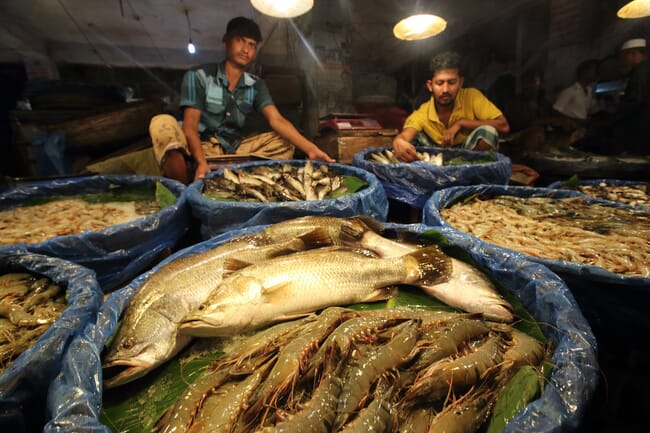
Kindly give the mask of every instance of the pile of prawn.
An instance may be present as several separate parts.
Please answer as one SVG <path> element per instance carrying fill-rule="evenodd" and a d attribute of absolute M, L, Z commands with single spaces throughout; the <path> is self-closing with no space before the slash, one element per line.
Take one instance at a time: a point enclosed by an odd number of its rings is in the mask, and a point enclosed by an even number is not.
<path fill-rule="evenodd" d="M 574 197 L 561 199 L 541 197 L 522 198 L 509 196 L 500 196 L 490 199 L 475 199 L 468 202 L 458 203 L 439 211 L 445 221 L 457 229 L 491 243 L 536 257 L 573 262 L 601 267 L 610 272 L 627 276 L 650 277 L 650 213 L 645 211 L 593 203 L 588 205 L 583 197 Z"/>
<path fill-rule="evenodd" d="M 67 305 L 64 288 L 52 282 L 49 278 L 26 273 L 7 273 L 0 276 L 0 372 L 4 371 L 20 354 L 31 347 L 59 316 Z"/>
<path fill-rule="evenodd" d="M 628 204 L 632 206 L 641 206 L 650 207 L 649 183 L 627 184 L 617 185 L 603 181 L 596 184 L 591 184 L 579 185 L 574 188 L 565 188 L 568 189 L 574 189 L 591 196 Z"/>
<path fill-rule="evenodd" d="M 68 198 L 53 201 L 42 204 L 28 205 L 0 211 L 0 245 L 5 245 L 17 243 L 40 243 L 57 236 L 73 235 L 86 231 L 99 231 L 111 226 L 131 221 L 159 210 L 153 209 L 141 210 L 137 202 L 122 202 L 90 203 L 78 198 Z"/>
<path fill-rule="evenodd" d="M 303 432 L 342 432 L 443 431 L 453 425 L 456 431 L 477 431 L 488 419 L 496 397 L 506 382 L 524 365 L 540 366 L 549 350 L 546 345 L 509 325 L 487 321 L 474 314 L 406 308 L 362 311 L 338 307 L 332 307 L 302 319 L 275 325 L 246 338 L 209 366 L 205 375 L 187 387 L 178 400 L 163 414 L 154 427 L 154 432 Z"/>

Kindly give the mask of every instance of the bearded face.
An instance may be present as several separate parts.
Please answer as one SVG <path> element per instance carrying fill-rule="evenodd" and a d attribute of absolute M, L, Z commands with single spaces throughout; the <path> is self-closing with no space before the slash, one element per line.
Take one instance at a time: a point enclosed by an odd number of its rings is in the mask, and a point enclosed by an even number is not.
<path fill-rule="evenodd" d="M 431 80 L 427 80 L 427 86 L 433 97 L 437 105 L 442 106 L 448 106 L 453 104 L 460 89 L 462 87 L 463 79 L 460 75 L 458 69 L 443 69 L 435 72 Z"/>

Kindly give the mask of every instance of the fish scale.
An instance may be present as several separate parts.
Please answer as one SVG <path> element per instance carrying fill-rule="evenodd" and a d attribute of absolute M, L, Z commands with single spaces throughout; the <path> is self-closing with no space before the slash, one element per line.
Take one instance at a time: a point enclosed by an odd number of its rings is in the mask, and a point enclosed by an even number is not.
<path fill-rule="evenodd" d="M 203 337 L 232 335 L 252 330 L 273 322 L 292 319 L 329 306 L 384 300 L 396 296 L 396 291 L 393 286 L 400 284 L 434 284 L 447 279 L 451 272 L 450 259 L 436 247 L 427 247 L 397 258 L 383 259 L 374 258 L 346 248 L 321 248 L 317 250 L 302 252 L 264 261 L 239 270 L 226 277 L 205 302 L 186 317 L 181 325 L 181 333 Z"/>

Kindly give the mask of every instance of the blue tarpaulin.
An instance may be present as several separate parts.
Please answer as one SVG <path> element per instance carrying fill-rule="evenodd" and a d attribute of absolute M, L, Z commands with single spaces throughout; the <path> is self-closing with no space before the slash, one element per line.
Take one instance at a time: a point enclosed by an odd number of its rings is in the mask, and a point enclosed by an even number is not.
<path fill-rule="evenodd" d="M 64 357 L 60 374 L 56 378 L 48 396 L 48 409 L 52 414 L 51 419 L 45 427 L 43 433 L 63 433 L 100 432 L 111 433 L 110 429 L 99 422 L 99 417 L 102 401 L 102 378 L 101 353 L 108 340 L 117 329 L 121 317 L 138 287 L 153 273 L 179 257 L 202 252 L 212 249 L 237 235 L 251 233 L 259 228 L 251 228 L 222 234 L 174 253 L 148 271 L 137 277 L 124 287 L 111 293 L 99 309 L 96 322 L 88 324 L 82 333 L 70 345 Z"/>
<path fill-rule="evenodd" d="M 456 245 L 469 253 L 473 260 L 493 278 L 514 294 L 537 320 L 554 348 L 552 362 L 555 367 L 541 397 L 527 405 L 506 427 L 505 432 L 567 432 L 575 430 L 594 391 L 598 380 L 597 345 L 591 330 L 563 281 L 542 265 L 529 261 L 521 254 L 502 250 L 489 245 L 472 243 L 465 237 L 445 228 L 411 225 L 386 224 L 389 231 L 409 231 L 418 234 L 431 229 L 440 230 L 451 245 Z M 101 350 L 109 338 L 117 329 L 119 318 L 127 307 L 136 287 L 146 278 L 146 274 L 137 278 L 129 285 L 111 294 L 99 311 L 97 323 L 89 324 L 83 333 L 74 340 L 65 355 L 63 369 L 49 392 L 49 407 L 55 414 L 44 431 L 50 433 L 110 432 L 109 427 L 101 424 L 98 418 L 102 402 Z M 155 272 L 157 268 L 182 255 L 213 248 L 233 236 L 258 231 L 261 227 L 253 227 L 221 235 L 178 252 L 150 271 Z"/>
<path fill-rule="evenodd" d="M 152 186 L 152 192 L 157 181 L 169 189 L 176 197 L 176 202 L 153 214 L 125 223 L 112 226 L 99 231 L 88 231 L 73 235 L 57 236 L 41 243 L 29 244 L 25 247 L 30 251 L 72 261 L 96 271 L 97 278 L 104 291 L 108 292 L 127 282 L 150 267 L 166 249 L 173 248 L 188 231 L 190 223 L 190 211 L 185 196 L 185 186 L 179 182 L 162 177 L 135 175 L 95 175 L 97 176 L 76 177 L 37 182 L 21 185 L 0 195 L 0 210 L 6 210 L 19 206 L 31 199 L 56 195 L 76 195 L 107 192 L 114 186 Z"/>
<path fill-rule="evenodd" d="M 386 195 L 378 179 L 372 174 L 355 167 L 332 163 L 313 162 L 315 168 L 326 164 L 330 172 L 348 176 L 355 176 L 368 183 L 367 187 L 354 193 L 331 199 L 302 201 L 272 202 L 247 202 L 216 200 L 203 195 L 204 181 L 200 178 L 187 187 L 187 199 L 194 215 L 200 220 L 201 226 L 200 231 L 203 239 L 208 239 L 215 235 L 242 228 L 270 224 L 306 215 L 315 215 L 344 217 L 358 215 L 367 215 L 385 222 L 388 212 L 388 203 Z M 283 161 L 270 161 L 252 162 L 233 165 L 227 168 L 232 170 L 241 169 L 245 170 L 258 166 L 276 167 L 286 163 L 295 166 L 303 166 L 306 161 L 296 160 L 285 160 Z M 211 172 L 206 178 L 222 177 L 224 168 Z"/>
<path fill-rule="evenodd" d="M 532 256 L 527 256 L 529 260 L 543 264 L 562 277 L 572 291 L 592 327 L 597 327 L 600 332 L 615 333 L 630 327 L 637 330 L 650 330 L 650 320 L 648 316 L 650 309 L 650 278 L 622 275 L 608 271 L 601 267 L 575 262 L 555 260 Z M 449 207 L 457 201 L 476 195 L 488 198 L 503 195 L 519 197 L 546 197 L 561 198 L 583 196 L 587 204 L 596 203 L 619 207 L 632 207 L 596 198 L 589 197 L 579 191 L 517 186 L 478 185 L 469 187 L 453 187 L 434 193 L 423 209 L 423 223 L 443 226 L 473 240 L 477 243 L 485 243 L 479 239 L 455 229 L 442 218 L 440 210 Z M 562 239 L 557 239 L 558 245 L 562 244 Z"/>
<path fill-rule="evenodd" d="M 436 191 L 453 186 L 481 184 L 497 184 L 506 185 L 509 181 L 511 173 L 511 161 L 506 155 L 495 153 L 496 161 L 455 165 L 445 165 L 441 166 L 421 161 L 417 161 L 409 163 L 383 164 L 369 159 L 370 154 L 386 150 L 386 148 L 369 148 L 355 154 L 352 161 L 353 165 L 374 174 L 380 181 L 389 198 L 405 203 L 416 208 L 423 208 L 426 201 Z M 488 151 L 472 151 L 468 150 L 417 146 L 416 151 L 438 154 L 442 152 L 444 162 L 456 157 L 461 157 L 469 161 L 474 161 L 484 158 L 488 155 Z"/>
<path fill-rule="evenodd" d="M 57 284 L 67 288 L 66 296 L 67 306 L 53 324 L 39 338 L 34 345 L 18 356 L 0 375 L 0 430 L 4 432 L 20 433 L 41 431 L 46 419 L 46 394 L 52 381 L 60 371 L 64 351 L 71 340 L 79 334 L 87 323 L 93 323 L 96 319 L 96 313 L 102 301 L 102 292 L 92 270 L 67 261 L 29 252 L 20 244 L 0 251 L 0 269 L 1 273 L 25 272 L 47 277 Z"/>

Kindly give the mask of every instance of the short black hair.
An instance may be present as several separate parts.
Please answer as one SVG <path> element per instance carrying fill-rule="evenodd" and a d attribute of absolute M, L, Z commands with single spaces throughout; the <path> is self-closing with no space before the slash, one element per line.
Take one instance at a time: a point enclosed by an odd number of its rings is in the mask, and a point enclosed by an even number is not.
<path fill-rule="evenodd" d="M 461 76 L 461 58 L 459 54 L 453 51 L 447 51 L 438 54 L 434 56 L 429 65 L 429 71 L 432 75 L 441 70 L 448 69 L 458 69 Z"/>
<path fill-rule="evenodd" d="M 227 25 L 226 32 L 223 37 L 224 42 L 234 37 L 247 37 L 253 39 L 258 42 L 262 41 L 262 37 L 260 29 L 257 23 L 251 19 L 242 16 L 231 19 Z"/>
<path fill-rule="evenodd" d="M 576 69 L 576 75 L 577 77 L 581 77 L 581 76 L 592 68 L 598 69 L 599 65 L 600 62 L 596 59 L 588 59 L 583 61 L 579 64 L 578 65 Z"/>

